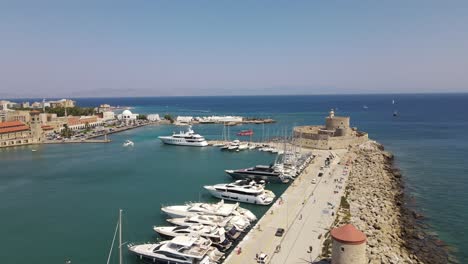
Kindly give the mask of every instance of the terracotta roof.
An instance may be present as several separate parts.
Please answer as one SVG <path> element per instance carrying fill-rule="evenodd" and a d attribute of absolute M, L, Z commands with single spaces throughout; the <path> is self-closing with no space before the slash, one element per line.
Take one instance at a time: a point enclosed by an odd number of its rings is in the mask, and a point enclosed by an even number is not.
<path fill-rule="evenodd" d="M 44 130 L 51 130 L 54 128 L 52 126 L 48 125 L 41 125 L 41 128 Z"/>
<path fill-rule="evenodd" d="M 21 126 L 26 125 L 20 121 L 8 121 L 6 122 L 0 122 L 0 128 L 5 128 L 10 127 Z"/>
<path fill-rule="evenodd" d="M 342 243 L 354 245 L 363 244 L 366 240 L 366 235 L 362 232 L 357 229 L 351 224 L 346 224 L 346 225 L 336 228 L 331 231 L 331 236 L 336 240 Z"/>
<path fill-rule="evenodd" d="M 21 126 L 13 127 L 4 128 L 0 128 L 0 134 L 11 133 L 16 132 L 25 131 L 29 130 L 29 127 L 25 125 Z"/>

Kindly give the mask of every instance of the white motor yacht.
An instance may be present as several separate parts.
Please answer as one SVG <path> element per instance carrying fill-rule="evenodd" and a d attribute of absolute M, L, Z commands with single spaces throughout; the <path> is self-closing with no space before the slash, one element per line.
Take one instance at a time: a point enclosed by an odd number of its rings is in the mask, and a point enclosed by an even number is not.
<path fill-rule="evenodd" d="M 239 207 L 239 203 L 233 204 L 225 204 L 223 200 L 218 203 L 214 204 L 206 203 L 189 203 L 185 205 L 167 206 L 160 209 L 171 217 L 180 217 L 193 216 L 198 214 L 227 216 L 231 216 L 240 215 L 245 216 L 249 221 L 253 221 L 257 220 L 256 216 L 250 211 L 246 209 Z"/>
<path fill-rule="evenodd" d="M 230 248 L 232 244 L 226 237 L 224 228 L 215 226 L 208 226 L 200 224 L 184 226 L 173 226 L 153 227 L 154 231 L 158 233 L 163 236 L 171 237 L 182 236 L 199 236 L 207 238 L 211 240 L 217 248 L 224 251 Z"/>
<path fill-rule="evenodd" d="M 204 186 L 204 188 L 210 192 L 214 197 L 241 202 L 257 204 L 263 205 L 267 205 L 272 203 L 275 197 L 275 195 L 272 191 L 264 189 L 264 183 L 257 183 L 252 180 L 238 180 L 233 183 L 225 184 L 218 184 L 210 186 Z"/>
<path fill-rule="evenodd" d="M 185 264 L 212 264 L 219 263 L 223 256 L 225 255 L 212 246 L 211 240 L 202 237 L 178 236 L 170 240 L 152 244 L 129 245 L 129 250 L 133 253 L 140 257 L 140 259 L 146 258 L 154 262 L 162 263 Z"/>
<path fill-rule="evenodd" d="M 191 126 L 189 126 L 187 131 L 186 132 L 180 131 L 179 133 L 175 133 L 171 136 L 160 136 L 158 137 L 163 143 L 173 145 L 192 146 L 203 147 L 208 145 L 206 139 L 202 136 L 198 134 L 197 134 L 193 131 Z"/>
<path fill-rule="evenodd" d="M 134 146 L 134 142 L 130 141 L 131 140 L 126 140 L 123 144 L 124 147 Z"/>
<path fill-rule="evenodd" d="M 231 216 L 227 217 L 212 215 L 196 215 L 191 217 L 175 218 L 167 219 L 168 222 L 175 225 L 183 226 L 187 226 L 201 224 L 205 225 L 212 226 L 224 227 L 226 231 L 231 230 L 233 225 L 233 227 L 242 232 L 246 230 L 250 225 L 250 220 L 243 216 L 237 215 L 239 216 Z"/>

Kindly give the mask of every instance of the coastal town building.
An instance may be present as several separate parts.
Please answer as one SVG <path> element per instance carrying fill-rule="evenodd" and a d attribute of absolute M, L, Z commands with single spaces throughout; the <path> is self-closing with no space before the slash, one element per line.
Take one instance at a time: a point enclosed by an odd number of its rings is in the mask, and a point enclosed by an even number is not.
<path fill-rule="evenodd" d="M 363 264 L 367 263 L 366 258 L 366 242 L 367 238 L 365 234 L 357 229 L 351 224 L 347 224 L 345 225 L 334 229 L 330 232 L 332 239 L 332 264 Z"/>
<path fill-rule="evenodd" d="M 89 128 L 93 128 L 98 126 L 103 125 L 103 120 L 98 118 L 97 116 L 82 116 L 80 117 L 70 116 L 68 117 L 67 118 L 67 124 L 69 129 L 73 130 L 77 130 Z"/>
<path fill-rule="evenodd" d="M 45 102 L 49 104 L 51 108 L 64 107 L 68 108 L 73 107 L 75 107 L 76 102 L 70 99 L 61 99 L 61 100 Z"/>
<path fill-rule="evenodd" d="M 19 110 L 7 110 L 2 112 L 4 112 L 4 120 L 2 121 L 20 121 L 24 123 L 29 124 L 30 120 L 30 113 L 29 111 Z"/>
<path fill-rule="evenodd" d="M 0 100 L 0 110 L 7 110 L 13 108 L 17 106 L 17 103 L 6 100 Z"/>
<path fill-rule="evenodd" d="M 29 127 L 24 123 L 20 121 L 8 121 L 0 123 L 0 147 L 5 147 L 22 145 L 29 144 L 32 142 L 31 132 Z"/>
<path fill-rule="evenodd" d="M 191 116 L 177 116 L 176 121 L 177 123 L 184 124 L 191 124 L 193 122 L 194 118 Z"/>
<path fill-rule="evenodd" d="M 147 115 L 147 120 L 152 121 L 160 121 L 161 119 L 159 115 L 160 114 L 151 114 Z"/>
<path fill-rule="evenodd" d="M 117 119 L 127 124 L 133 123 L 133 122 L 137 120 L 138 114 L 133 114 L 130 110 L 126 109 L 128 110 L 124 110 L 121 114 L 117 115 Z"/>
<path fill-rule="evenodd" d="M 0 122 L 0 147 L 7 147 L 23 145 L 38 143 L 41 143 L 43 139 L 43 132 L 40 121 L 39 117 L 40 111 L 31 111 L 30 116 L 29 127 L 25 122 L 17 120 L 10 121 Z"/>
<path fill-rule="evenodd" d="M 105 112 L 101 112 L 103 121 L 107 121 L 115 119 L 115 113 L 112 111 L 103 111 Z"/>
<path fill-rule="evenodd" d="M 57 118 L 57 114 L 53 113 L 40 113 L 39 116 L 40 121 L 42 125 L 46 125 L 47 124 L 56 118 Z"/>
<path fill-rule="evenodd" d="M 198 121 L 201 123 L 221 123 L 234 122 L 239 123 L 243 121 L 243 117 L 239 116 L 206 116 L 204 117 L 197 117 L 194 119 Z"/>
<path fill-rule="evenodd" d="M 307 148 L 322 149 L 344 149 L 350 146 L 365 143 L 368 139 L 368 134 L 364 132 L 359 131 L 354 127 L 350 127 L 350 117 L 344 117 L 336 116 L 332 109 L 329 114 L 325 119 L 325 126 L 299 126 L 294 128 L 294 140 L 300 145 Z"/>

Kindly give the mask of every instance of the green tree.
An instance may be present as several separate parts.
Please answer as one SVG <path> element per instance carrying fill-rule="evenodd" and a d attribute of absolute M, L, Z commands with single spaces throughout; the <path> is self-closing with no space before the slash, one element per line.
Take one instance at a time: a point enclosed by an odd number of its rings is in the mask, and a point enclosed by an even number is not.
<path fill-rule="evenodd" d="M 69 128 L 67 124 L 64 124 L 64 129 L 62 129 L 61 134 L 61 136 L 65 138 L 69 138 L 73 135 L 73 131 Z"/>
<path fill-rule="evenodd" d="M 142 120 L 147 120 L 147 116 L 143 114 L 139 114 L 137 117 L 137 119 Z"/>
<path fill-rule="evenodd" d="M 174 121 L 173 117 L 169 114 L 165 114 L 164 117 L 165 120 L 168 120 L 172 123 L 174 123 Z"/>

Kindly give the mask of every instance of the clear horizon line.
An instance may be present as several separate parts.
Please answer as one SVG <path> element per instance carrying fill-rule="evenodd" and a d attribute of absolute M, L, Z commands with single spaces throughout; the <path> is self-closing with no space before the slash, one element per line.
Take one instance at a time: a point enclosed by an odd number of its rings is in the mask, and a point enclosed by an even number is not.
<path fill-rule="evenodd" d="M 62 98 L 67 99 L 76 99 L 99 98 L 166 98 L 199 97 L 255 97 L 266 96 L 270 97 L 289 96 L 340 96 L 375 95 L 421 95 L 454 94 L 468 94 L 468 92 L 453 92 L 449 91 L 447 92 L 414 92 L 384 93 L 338 93 L 302 94 L 271 94 L 267 95 L 263 94 L 255 94 L 247 95 L 249 94 L 227 95 L 176 95 L 158 96 L 154 95 L 142 96 L 96 96 L 92 97 L 84 96 L 69 97 L 65 96 L 55 97 L 8 97 L 0 98 L 0 100 L 11 100 L 34 99 L 41 99 L 45 98 L 54 99 Z"/>

